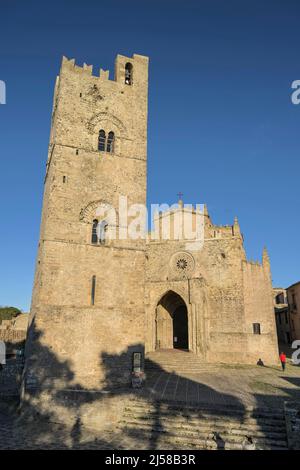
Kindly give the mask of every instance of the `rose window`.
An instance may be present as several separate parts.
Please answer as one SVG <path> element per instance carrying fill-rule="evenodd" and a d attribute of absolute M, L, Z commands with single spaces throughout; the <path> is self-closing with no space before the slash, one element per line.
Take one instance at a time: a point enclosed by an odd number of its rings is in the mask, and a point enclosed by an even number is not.
<path fill-rule="evenodd" d="M 181 260 L 180 258 L 177 262 L 177 265 L 178 269 L 184 270 L 186 269 L 188 264 L 186 259 L 181 258 Z"/>
<path fill-rule="evenodd" d="M 193 257 L 190 253 L 181 251 L 176 253 L 171 257 L 170 262 L 170 268 L 172 275 L 176 278 L 185 279 L 191 276 L 194 271 L 195 266 L 195 262 Z"/>

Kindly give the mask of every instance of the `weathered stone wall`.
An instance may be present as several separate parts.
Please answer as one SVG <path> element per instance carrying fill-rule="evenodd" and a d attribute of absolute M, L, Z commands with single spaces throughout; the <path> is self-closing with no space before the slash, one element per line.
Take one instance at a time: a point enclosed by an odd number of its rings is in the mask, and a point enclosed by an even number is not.
<path fill-rule="evenodd" d="M 291 332 L 293 340 L 300 340 L 300 281 L 287 289 L 287 293 L 289 308 L 291 324 Z"/>
<path fill-rule="evenodd" d="M 299 402 L 292 401 L 288 401 L 284 403 L 285 418 L 286 422 L 287 437 L 289 450 L 300 450 L 300 407 Z"/>
<path fill-rule="evenodd" d="M 183 240 L 152 240 L 148 245 L 146 271 L 146 294 L 147 328 L 146 350 L 151 351 L 157 347 L 156 328 L 157 306 L 161 298 L 169 291 L 179 294 L 185 302 L 188 310 L 189 338 L 189 349 L 210 362 L 245 362 L 256 363 L 260 357 L 268 363 L 277 363 L 278 357 L 276 331 L 274 319 L 269 261 L 265 252 L 263 264 L 247 262 L 243 244 L 243 240 L 237 220 L 230 226 L 220 227 L 213 225 L 206 208 L 203 246 L 195 251 L 187 250 L 187 242 Z M 181 272 L 173 261 L 181 258 L 186 259 L 189 269 Z M 261 335 L 253 335 L 253 323 L 260 323 Z M 170 229 L 171 237 L 174 231 Z M 158 231 L 162 237 L 162 230 Z M 166 218 L 165 213 L 161 218 Z"/>
<path fill-rule="evenodd" d="M 281 343 L 290 344 L 292 340 L 291 326 L 291 322 L 289 308 L 287 302 L 287 291 L 283 288 L 273 287 L 273 291 L 274 307 L 276 326 L 277 330 L 278 342 Z"/>
<path fill-rule="evenodd" d="M 59 77 L 56 82 L 40 235 L 27 346 L 24 396 L 41 388 L 48 397 L 69 389 L 85 392 L 129 384 L 133 351 L 153 351 L 157 345 L 156 317 L 158 303 L 167 292 L 172 291 L 179 295 L 187 308 L 189 349 L 205 360 L 211 362 L 257 362 L 260 356 L 265 362 L 273 363 L 277 361 L 276 338 L 271 288 L 270 265 L 265 252 L 262 264 L 247 263 L 242 237 L 237 218 L 232 225 L 218 226 L 212 223 L 206 207 L 203 214 L 204 228 L 204 244 L 196 250 L 184 240 L 169 239 L 148 241 L 128 239 L 107 239 L 104 245 L 91 243 L 92 224 L 100 204 L 109 204 L 118 210 L 119 196 L 127 196 L 127 203 L 146 204 L 146 190 L 148 59 L 135 54 L 132 58 L 117 56 L 114 80 L 108 80 L 108 73 L 102 71 L 99 77 L 93 76 L 91 66 L 78 67 L 73 60 L 64 59 Z M 99 129 L 115 132 L 114 153 L 98 151 Z M 129 86 L 124 83 L 125 65 L 128 61 L 133 64 L 133 84 Z M 114 221 L 109 220 L 108 234 L 123 227 L 120 213 Z M 261 335 L 253 335 L 253 323 L 261 323 Z M 93 275 L 96 279 L 94 304 L 91 296 Z"/>
<path fill-rule="evenodd" d="M 10 320 L 2 320 L 0 327 L 0 341 L 4 341 L 6 344 L 6 352 L 10 353 L 17 348 L 23 346 L 26 338 L 29 315 L 27 314 L 21 314 L 15 317 Z"/>
<path fill-rule="evenodd" d="M 27 331 L 25 330 L 4 329 L 3 329 L 0 329 L 0 341 L 2 341 L 15 344 L 24 341 L 26 338 Z"/>
<path fill-rule="evenodd" d="M 267 363 L 278 363 L 278 349 L 276 328 L 276 324 L 274 315 L 273 296 L 269 260 L 265 251 L 262 265 L 251 263 L 243 263 L 244 289 L 245 315 L 245 325 L 248 338 L 248 353 L 254 362 L 256 358 L 260 358 Z M 253 323 L 260 323 L 261 334 L 253 334 Z"/>
<path fill-rule="evenodd" d="M 144 331 L 144 288 L 145 242 L 140 240 L 108 240 L 105 245 L 92 245 L 91 240 L 93 218 L 97 217 L 97 208 L 102 204 L 110 205 L 118 210 L 119 196 L 127 196 L 129 205 L 134 203 L 145 204 L 146 200 L 147 105 L 148 83 L 148 58 L 134 54 L 132 58 L 117 56 L 115 68 L 115 80 L 108 80 L 108 74 L 103 72 L 97 77 L 93 76 L 90 66 L 79 67 L 72 61 L 63 59 L 60 75 L 56 82 L 50 142 L 46 176 L 41 230 L 31 311 L 30 340 L 26 353 L 29 387 L 44 386 L 46 382 L 57 380 L 66 386 L 95 387 L 106 386 L 114 376 L 117 381 L 129 383 L 132 351 L 143 349 Z M 98 151 L 98 137 L 100 129 L 104 129 L 107 135 L 111 130 L 116 135 L 113 153 Z M 129 86 L 124 83 L 125 65 L 128 61 L 133 65 L 133 84 Z M 92 276 L 96 276 L 95 302 L 91 305 Z M 115 223 L 117 227 L 122 223 L 117 216 Z M 45 369 L 48 375 L 48 381 L 44 375 Z"/>

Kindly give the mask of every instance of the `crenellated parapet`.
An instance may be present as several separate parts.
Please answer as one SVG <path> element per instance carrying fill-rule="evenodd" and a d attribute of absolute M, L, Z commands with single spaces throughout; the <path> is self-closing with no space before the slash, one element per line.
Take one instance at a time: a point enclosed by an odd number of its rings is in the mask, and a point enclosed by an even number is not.
<path fill-rule="evenodd" d="M 61 73 L 65 70 L 70 70 L 78 73 L 79 74 L 87 75 L 89 76 L 93 75 L 93 65 L 89 65 L 85 63 L 84 62 L 82 66 L 76 64 L 75 59 L 68 59 L 67 57 L 63 56 L 61 66 Z M 105 78 L 109 79 L 109 71 L 104 71 L 103 69 L 99 69 L 98 77 Z"/>
<path fill-rule="evenodd" d="M 114 78 L 110 80 L 110 71 L 105 69 L 101 68 L 94 74 L 94 66 L 84 63 L 81 65 L 76 64 L 75 58 L 69 59 L 63 55 L 61 66 L 61 74 L 65 71 L 71 71 L 83 75 L 96 77 L 102 80 L 108 80 L 118 82 L 125 82 L 126 78 L 126 66 L 129 62 L 132 66 L 133 71 L 134 70 L 133 74 L 135 74 L 135 68 L 136 64 L 142 64 L 147 66 L 149 61 L 148 57 L 137 54 L 133 54 L 133 57 L 128 57 L 118 54 L 116 57 L 115 63 Z M 132 84 L 134 84 L 134 79 L 132 74 Z"/>

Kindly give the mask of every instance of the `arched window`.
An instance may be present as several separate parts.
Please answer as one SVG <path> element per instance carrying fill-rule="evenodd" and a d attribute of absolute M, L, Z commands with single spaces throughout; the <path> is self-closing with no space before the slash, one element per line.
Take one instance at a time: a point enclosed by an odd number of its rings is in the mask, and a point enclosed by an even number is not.
<path fill-rule="evenodd" d="M 114 132 L 110 131 L 108 135 L 107 144 L 107 152 L 112 153 L 114 152 L 114 141 L 115 139 Z"/>
<path fill-rule="evenodd" d="M 132 82 L 133 68 L 132 64 L 128 62 L 125 66 L 125 84 L 130 85 L 132 85 Z"/>
<path fill-rule="evenodd" d="M 106 235 L 108 228 L 108 223 L 104 220 L 100 222 L 99 227 L 99 243 L 101 244 L 105 244 L 106 239 Z"/>
<path fill-rule="evenodd" d="M 95 219 L 93 221 L 92 231 L 92 235 L 91 240 L 92 244 L 97 244 L 98 242 L 98 235 L 97 231 L 98 227 L 98 221 L 99 220 Z"/>
<path fill-rule="evenodd" d="M 104 130 L 102 128 L 99 132 L 98 141 L 98 150 L 101 151 L 106 151 L 106 135 Z"/>

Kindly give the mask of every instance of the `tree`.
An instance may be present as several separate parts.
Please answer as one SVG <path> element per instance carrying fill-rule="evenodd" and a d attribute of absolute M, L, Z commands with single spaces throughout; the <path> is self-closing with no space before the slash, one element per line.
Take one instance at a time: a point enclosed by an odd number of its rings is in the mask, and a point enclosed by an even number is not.
<path fill-rule="evenodd" d="M 22 313 L 21 310 L 15 307 L 0 307 L 0 322 L 1 324 L 2 320 L 11 320 L 11 319 L 16 317 Z"/>

